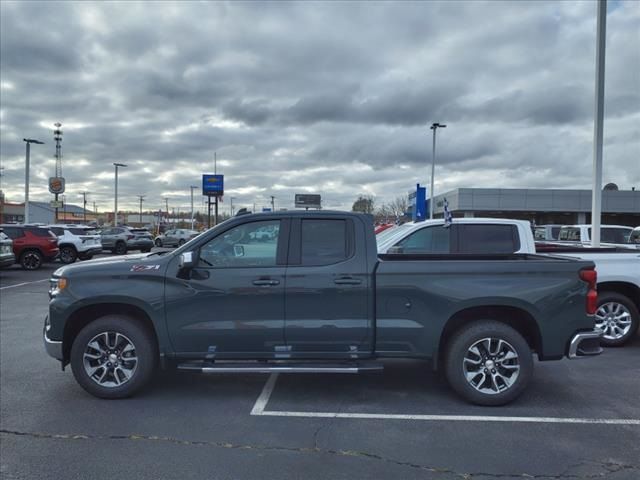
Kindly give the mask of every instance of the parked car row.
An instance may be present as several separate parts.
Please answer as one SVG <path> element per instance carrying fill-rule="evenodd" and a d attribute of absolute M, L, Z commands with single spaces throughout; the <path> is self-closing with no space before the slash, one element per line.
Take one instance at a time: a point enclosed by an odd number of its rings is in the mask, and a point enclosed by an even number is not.
<path fill-rule="evenodd" d="M 172 229 L 174 230 L 169 230 L 164 233 L 157 236 L 154 242 L 156 247 L 175 247 L 180 246 L 199 235 L 199 232 L 195 230 L 183 229 Z"/>

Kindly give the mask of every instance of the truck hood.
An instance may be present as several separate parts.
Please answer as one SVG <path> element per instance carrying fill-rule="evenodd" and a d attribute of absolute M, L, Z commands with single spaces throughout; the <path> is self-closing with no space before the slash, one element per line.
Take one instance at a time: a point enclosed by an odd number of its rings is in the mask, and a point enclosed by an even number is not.
<path fill-rule="evenodd" d="M 115 272 L 130 272 L 134 265 L 139 265 L 147 267 L 164 265 L 173 257 L 169 252 L 161 255 L 150 253 L 143 253 L 141 254 L 135 254 L 119 256 L 105 257 L 79 262 L 61 267 L 52 274 L 57 277 L 69 275 L 75 272 L 81 273 L 98 272 L 103 272 L 107 274 L 112 274 Z"/>

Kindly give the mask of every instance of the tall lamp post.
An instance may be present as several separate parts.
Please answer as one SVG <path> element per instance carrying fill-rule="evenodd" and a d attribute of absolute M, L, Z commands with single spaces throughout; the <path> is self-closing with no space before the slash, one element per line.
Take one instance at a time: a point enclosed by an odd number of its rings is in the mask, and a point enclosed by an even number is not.
<path fill-rule="evenodd" d="M 236 198 L 234 197 L 230 197 L 230 216 L 233 217 L 234 213 L 233 200 Z"/>
<path fill-rule="evenodd" d="M 24 202 L 25 204 L 24 221 L 25 224 L 29 223 L 29 185 L 30 163 L 30 144 L 44 144 L 44 142 L 37 140 L 24 138 L 23 141 L 26 142 L 25 175 L 25 195 Z"/>
<path fill-rule="evenodd" d="M 127 167 L 127 165 L 126 164 L 118 163 L 112 163 L 115 167 L 115 194 L 114 217 L 114 227 L 116 227 L 118 223 L 117 224 L 118 210 L 118 168 L 121 167 Z"/>
<path fill-rule="evenodd" d="M 142 224 L 142 204 L 146 195 L 138 195 L 139 201 L 139 223 Z"/>
<path fill-rule="evenodd" d="M 194 228 L 194 193 L 193 195 L 194 189 L 200 188 L 197 186 L 190 186 L 191 202 L 191 230 L 195 229 Z"/>
<path fill-rule="evenodd" d="M 431 170 L 430 189 L 430 202 L 429 200 L 430 219 L 433 219 L 434 213 L 434 175 L 435 171 L 436 151 L 436 130 L 439 128 L 446 128 L 446 125 L 437 123 L 433 123 L 430 129 L 433 130 L 433 135 L 432 158 Z"/>

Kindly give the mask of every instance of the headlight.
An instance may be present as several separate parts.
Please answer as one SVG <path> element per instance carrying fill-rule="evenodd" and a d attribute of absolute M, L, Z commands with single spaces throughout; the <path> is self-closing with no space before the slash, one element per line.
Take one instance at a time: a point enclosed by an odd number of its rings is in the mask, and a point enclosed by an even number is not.
<path fill-rule="evenodd" d="M 51 278 L 49 281 L 49 297 L 51 298 L 59 293 L 63 290 L 68 286 L 68 279 L 64 277 L 58 278 Z"/>

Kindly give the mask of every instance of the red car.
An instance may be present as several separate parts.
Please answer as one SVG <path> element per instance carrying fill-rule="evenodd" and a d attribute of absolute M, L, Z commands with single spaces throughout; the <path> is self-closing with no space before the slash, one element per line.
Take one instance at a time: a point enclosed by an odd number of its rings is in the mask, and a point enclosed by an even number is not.
<path fill-rule="evenodd" d="M 0 227 L 5 234 L 13 240 L 13 250 L 17 261 L 25 270 L 35 270 L 40 268 L 44 261 L 52 261 L 59 255 L 59 249 L 57 245 L 57 237 L 50 231 L 46 228 L 34 226 L 14 225 L 0 225 Z"/>
<path fill-rule="evenodd" d="M 380 224 L 375 227 L 375 231 L 374 232 L 376 235 L 396 225 L 394 224 Z"/>

